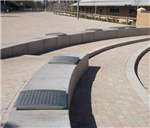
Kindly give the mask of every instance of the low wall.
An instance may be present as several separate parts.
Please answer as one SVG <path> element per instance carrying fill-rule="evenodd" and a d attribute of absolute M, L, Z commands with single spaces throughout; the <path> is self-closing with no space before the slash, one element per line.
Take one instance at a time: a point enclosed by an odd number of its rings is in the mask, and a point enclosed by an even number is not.
<path fill-rule="evenodd" d="M 36 37 L 25 39 L 14 41 L 6 42 L 2 43 L 1 50 L 1 58 L 3 59 L 18 56 L 26 54 L 32 55 L 36 55 L 52 51 L 58 49 L 74 45 L 76 45 L 91 42 L 102 40 L 117 38 L 135 36 L 146 35 L 150 35 L 150 27 L 139 27 L 135 28 L 128 28 L 120 29 L 116 28 L 110 29 L 105 29 L 98 31 L 93 30 L 89 31 L 83 31 L 68 33 L 65 34 L 67 35 L 61 36 L 54 35 L 48 36 L 44 36 Z"/>

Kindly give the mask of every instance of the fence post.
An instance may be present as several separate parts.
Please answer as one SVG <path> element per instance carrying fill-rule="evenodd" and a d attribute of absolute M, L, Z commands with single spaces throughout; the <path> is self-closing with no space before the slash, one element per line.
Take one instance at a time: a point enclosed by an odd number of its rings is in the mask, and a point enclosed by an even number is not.
<path fill-rule="evenodd" d="M 109 19 L 107 16 L 107 21 L 108 23 L 108 19 Z"/>
<path fill-rule="evenodd" d="M 128 25 L 128 19 L 129 21 L 128 17 L 127 20 L 126 24 Z"/>

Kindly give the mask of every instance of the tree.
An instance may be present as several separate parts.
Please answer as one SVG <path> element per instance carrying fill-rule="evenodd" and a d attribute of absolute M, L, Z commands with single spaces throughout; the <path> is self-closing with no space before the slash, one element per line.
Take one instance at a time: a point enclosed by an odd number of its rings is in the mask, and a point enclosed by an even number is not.
<path fill-rule="evenodd" d="M 146 0 L 133 0 L 133 1 L 137 8 L 135 9 L 138 9 L 140 4 L 141 3 L 145 1 Z"/>
<path fill-rule="evenodd" d="M 95 15 L 97 11 L 97 3 L 100 1 L 98 0 L 90 0 L 93 1 L 95 4 Z"/>
<path fill-rule="evenodd" d="M 53 10 L 54 4 L 58 2 L 54 0 L 51 0 L 49 1 L 51 10 Z"/>
<path fill-rule="evenodd" d="M 42 8 L 42 2 L 40 1 L 36 1 L 36 7 L 38 8 Z"/>

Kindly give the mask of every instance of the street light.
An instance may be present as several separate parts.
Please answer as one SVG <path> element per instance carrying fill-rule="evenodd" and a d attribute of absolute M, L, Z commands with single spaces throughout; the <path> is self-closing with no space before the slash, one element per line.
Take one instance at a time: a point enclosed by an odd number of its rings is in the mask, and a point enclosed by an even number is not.
<path fill-rule="evenodd" d="M 49 0 L 44 0 L 45 6 L 45 13 L 46 11 L 46 2 Z"/>
<path fill-rule="evenodd" d="M 46 0 L 45 1 L 45 13 L 46 11 Z"/>
<path fill-rule="evenodd" d="M 79 0 L 77 0 L 77 18 L 79 21 Z"/>

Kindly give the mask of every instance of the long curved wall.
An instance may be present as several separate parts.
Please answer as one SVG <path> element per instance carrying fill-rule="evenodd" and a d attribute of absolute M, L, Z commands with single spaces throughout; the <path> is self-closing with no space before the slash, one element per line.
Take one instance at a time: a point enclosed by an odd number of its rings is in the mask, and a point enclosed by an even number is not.
<path fill-rule="evenodd" d="M 102 40 L 117 38 L 135 36 L 146 35 L 150 35 L 150 27 L 140 27 L 136 28 L 127 28 L 119 29 L 117 28 L 107 29 L 96 31 L 97 30 L 84 31 L 68 33 L 64 33 L 67 35 L 59 36 L 55 35 L 51 35 L 47 34 L 47 36 L 36 37 L 25 39 L 14 41 L 6 42 L 2 43 L 1 50 L 1 58 L 3 59 L 7 58 L 14 57 L 26 54 L 32 55 L 36 55 L 52 51 L 58 49 L 74 45 L 76 45 L 91 42 Z"/>

